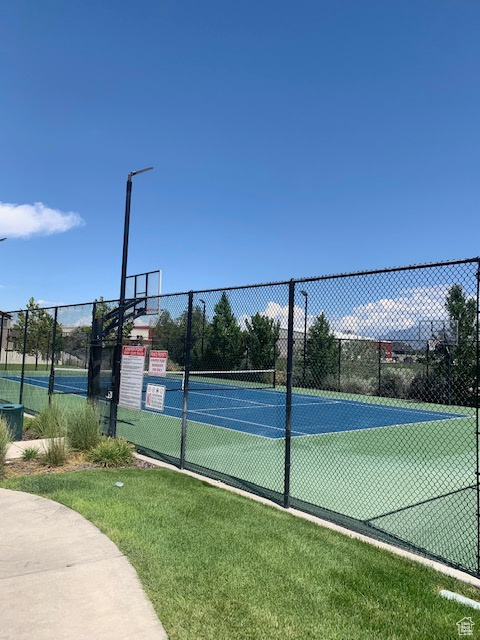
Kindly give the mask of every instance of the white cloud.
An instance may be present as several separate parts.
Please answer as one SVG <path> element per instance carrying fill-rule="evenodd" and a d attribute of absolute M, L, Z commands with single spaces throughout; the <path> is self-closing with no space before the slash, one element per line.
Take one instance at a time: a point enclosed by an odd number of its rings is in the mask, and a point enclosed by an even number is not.
<path fill-rule="evenodd" d="M 68 304 L 62 301 L 58 302 L 59 301 L 51 301 L 40 299 L 39 299 L 35 301 L 39 306 L 44 307 L 49 307 L 62 306 Z"/>
<path fill-rule="evenodd" d="M 352 332 L 367 336 L 379 336 L 398 331 L 418 328 L 421 321 L 441 320 L 446 319 L 448 315 L 445 306 L 445 301 L 450 287 L 446 285 L 439 285 L 430 287 L 421 287 L 406 289 L 396 298 L 384 298 L 361 305 L 352 309 L 351 313 L 342 317 L 339 324 L 339 330 L 346 332 Z"/>
<path fill-rule="evenodd" d="M 397 332 L 407 331 L 413 335 L 417 335 L 420 327 L 420 322 L 446 320 L 449 316 L 444 304 L 450 288 L 449 284 L 428 287 L 420 287 L 405 289 L 396 297 L 379 299 L 351 308 L 347 314 L 343 315 L 332 313 L 326 314 L 332 331 L 338 335 L 348 334 L 372 338 L 391 337 Z M 278 322 L 283 329 L 288 327 L 288 305 L 283 306 L 273 301 L 269 301 L 264 311 L 259 313 Z M 303 306 L 294 306 L 294 331 L 304 331 L 305 314 Z M 307 314 L 307 329 L 311 327 L 321 311 L 313 315 Z M 245 320 L 251 316 L 245 315 L 240 318 L 240 326 L 245 329 Z"/>
<path fill-rule="evenodd" d="M 259 314 L 280 323 L 281 328 L 287 329 L 288 325 L 288 305 L 283 306 L 273 301 L 269 301 L 265 310 Z M 305 315 L 304 308 L 295 305 L 293 310 L 294 326 L 294 331 L 304 331 Z M 245 314 L 240 318 L 239 322 L 242 329 L 246 328 L 245 320 L 250 318 L 251 316 Z M 313 324 L 315 317 L 307 313 L 307 329 Z"/>
<path fill-rule="evenodd" d="M 5 236 L 9 238 L 27 238 L 37 235 L 50 235 L 58 233 L 62 233 L 85 224 L 79 214 L 72 212 L 65 213 L 58 210 L 49 208 L 42 203 L 27 204 L 21 205 L 0 202 L 0 236 Z"/>

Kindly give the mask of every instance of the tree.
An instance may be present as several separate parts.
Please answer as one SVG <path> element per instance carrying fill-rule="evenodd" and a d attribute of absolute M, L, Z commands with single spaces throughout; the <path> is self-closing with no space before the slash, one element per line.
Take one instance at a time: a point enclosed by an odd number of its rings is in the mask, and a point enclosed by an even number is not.
<path fill-rule="evenodd" d="M 477 393 L 476 386 L 477 361 L 476 346 L 477 339 L 476 334 L 476 299 L 467 297 L 461 285 L 455 284 L 449 289 L 445 302 L 445 308 L 448 313 L 448 318 L 441 332 L 430 337 L 437 342 L 436 347 L 428 349 L 427 356 L 431 371 L 424 374 L 418 374 L 411 383 L 409 393 L 410 397 L 417 398 L 429 402 L 463 405 L 475 405 Z"/>
<path fill-rule="evenodd" d="M 38 367 L 38 361 L 40 357 L 47 361 L 52 349 L 54 318 L 49 315 L 45 309 L 40 308 L 39 304 L 31 297 L 27 306 L 28 316 L 24 311 L 20 311 L 17 317 L 17 321 L 12 328 L 12 339 L 16 350 L 22 353 L 25 348 L 25 353 L 35 357 L 35 366 Z M 61 325 L 57 323 L 55 346 L 55 353 L 58 355 L 63 348 L 64 342 L 61 329 Z M 27 330 L 26 339 L 24 345 L 24 335 L 26 322 L 27 324 Z"/>
<path fill-rule="evenodd" d="M 246 320 L 246 342 L 248 353 L 248 362 L 252 369 L 265 369 L 274 368 L 275 364 L 275 346 L 279 336 L 279 322 L 257 313 L 249 319 Z"/>
<path fill-rule="evenodd" d="M 338 364 L 338 347 L 336 338 L 330 331 L 329 323 L 323 312 L 316 318 L 314 323 L 310 328 L 307 334 L 306 357 L 306 386 L 320 387 L 327 376 L 336 372 Z"/>
<path fill-rule="evenodd" d="M 205 352 L 205 362 L 210 369 L 229 370 L 238 369 L 243 357 L 244 351 L 244 346 L 242 332 L 232 311 L 229 299 L 224 291 L 214 309 L 214 315 L 206 337 L 207 345 Z"/>
<path fill-rule="evenodd" d="M 455 404 L 471 404 L 475 393 L 477 364 L 476 359 L 476 302 L 474 298 L 467 298 L 461 286 L 457 284 L 451 287 L 446 298 L 445 306 L 449 316 L 449 328 L 447 332 L 450 338 L 456 337 L 455 344 L 440 346 L 441 361 L 437 366 L 437 371 L 443 370 L 447 378 L 447 385 L 449 393 L 449 401 Z"/>
<path fill-rule="evenodd" d="M 64 338 L 64 351 L 68 354 L 80 360 L 88 361 L 88 356 L 91 340 L 91 326 L 78 326 L 68 333 L 65 333 Z"/>
<path fill-rule="evenodd" d="M 153 337 L 152 348 L 159 349 L 163 349 L 169 351 L 169 361 L 180 366 L 184 366 L 185 358 L 185 347 L 186 327 L 179 326 L 179 321 L 172 319 L 170 311 L 165 309 L 160 312 L 158 320 L 153 329 Z"/>

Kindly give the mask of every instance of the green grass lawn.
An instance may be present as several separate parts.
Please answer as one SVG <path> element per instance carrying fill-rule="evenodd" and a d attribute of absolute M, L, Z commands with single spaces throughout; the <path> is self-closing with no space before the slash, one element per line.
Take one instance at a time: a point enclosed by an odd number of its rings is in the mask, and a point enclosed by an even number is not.
<path fill-rule="evenodd" d="M 456 622 L 468 615 L 480 626 L 480 612 L 439 598 L 438 589 L 446 588 L 474 598 L 480 598 L 477 590 L 421 566 L 268 506 L 263 505 L 179 473 L 161 469 L 101 470 L 17 478 L 3 483 L 4 487 L 36 493 L 65 504 L 84 515 L 110 537 L 132 562 L 171 640 L 316 639 L 445 639 L 457 637 Z M 113 486 L 118 479 L 125 483 L 121 489 Z"/>

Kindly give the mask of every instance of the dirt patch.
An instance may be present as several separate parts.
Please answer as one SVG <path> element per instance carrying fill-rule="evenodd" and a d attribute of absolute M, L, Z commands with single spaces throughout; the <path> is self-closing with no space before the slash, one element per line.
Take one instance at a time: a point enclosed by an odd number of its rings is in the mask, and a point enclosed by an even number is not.
<path fill-rule="evenodd" d="M 86 459 L 85 454 L 80 453 L 76 453 L 70 455 L 67 461 L 62 466 L 51 466 L 43 462 L 41 458 L 37 460 L 30 460 L 16 459 L 6 463 L 3 479 L 13 478 L 19 476 L 31 475 L 52 474 L 64 472 L 88 470 L 93 469 L 104 468 L 103 465 L 90 462 Z M 132 467 L 143 468 L 155 468 L 155 465 L 135 458 Z"/>

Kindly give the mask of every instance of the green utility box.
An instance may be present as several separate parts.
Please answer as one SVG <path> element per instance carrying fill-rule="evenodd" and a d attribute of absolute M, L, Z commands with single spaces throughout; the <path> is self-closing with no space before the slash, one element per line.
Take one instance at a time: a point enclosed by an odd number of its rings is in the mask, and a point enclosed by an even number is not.
<path fill-rule="evenodd" d="M 18 441 L 22 440 L 23 430 L 23 422 L 24 406 L 20 404 L 0 404 L 0 416 L 5 418 L 14 441 Z"/>

